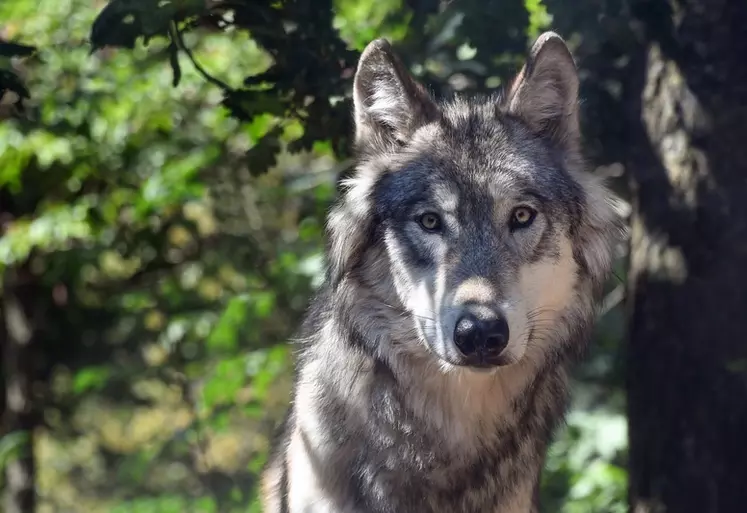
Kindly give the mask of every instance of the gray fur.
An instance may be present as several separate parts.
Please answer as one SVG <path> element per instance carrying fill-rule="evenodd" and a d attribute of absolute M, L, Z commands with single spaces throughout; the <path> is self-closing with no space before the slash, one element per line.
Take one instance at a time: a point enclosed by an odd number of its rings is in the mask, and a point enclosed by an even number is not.
<path fill-rule="evenodd" d="M 523 69 L 505 96 L 452 99 L 439 105 L 410 76 L 383 39 L 371 42 L 361 56 L 354 86 L 358 170 L 328 218 L 328 277 L 305 320 L 292 403 L 263 476 L 263 500 L 267 513 L 536 512 L 537 488 L 548 442 L 565 409 L 567 367 L 581 354 L 589 338 L 599 296 L 611 266 L 613 245 L 624 229 L 611 195 L 581 164 L 577 103 L 578 80 L 572 58 L 560 36 L 548 32 L 537 40 Z M 454 342 L 455 321 L 468 307 L 505 316 L 510 330 L 508 344 L 497 363 L 478 369 L 464 359 Z M 416 220 L 425 211 L 440 214 L 443 223 L 437 233 L 426 232 Z M 517 228 L 513 220 L 519 206 L 536 213 L 530 226 Z"/>

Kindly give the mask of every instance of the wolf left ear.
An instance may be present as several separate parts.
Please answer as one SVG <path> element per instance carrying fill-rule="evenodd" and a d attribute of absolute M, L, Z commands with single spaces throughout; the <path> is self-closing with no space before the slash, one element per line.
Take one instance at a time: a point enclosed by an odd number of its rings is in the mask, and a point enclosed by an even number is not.
<path fill-rule="evenodd" d="M 358 149 L 380 151 L 387 151 L 406 141 L 418 127 L 434 119 L 437 113 L 437 107 L 424 87 L 412 77 L 385 39 L 378 39 L 369 43 L 361 55 L 354 80 L 355 138 Z"/>
<path fill-rule="evenodd" d="M 556 144 L 570 150 L 576 150 L 580 136 L 578 108 L 579 80 L 574 60 L 564 40 L 555 32 L 545 32 L 537 39 L 523 68 L 512 84 L 507 98 L 508 112 L 521 118 L 535 134 L 548 137 Z"/>

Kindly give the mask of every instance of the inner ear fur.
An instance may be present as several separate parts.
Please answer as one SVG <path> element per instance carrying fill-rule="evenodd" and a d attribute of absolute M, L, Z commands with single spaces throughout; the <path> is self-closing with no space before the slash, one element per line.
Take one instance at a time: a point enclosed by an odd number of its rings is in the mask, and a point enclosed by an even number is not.
<path fill-rule="evenodd" d="M 578 98 L 579 80 L 575 62 L 564 40 L 555 32 L 545 32 L 536 40 L 522 69 L 513 82 L 507 96 L 507 111 L 521 119 L 532 132 L 540 136 L 549 138 L 553 143 L 569 150 L 578 150 L 580 136 Z"/>
<path fill-rule="evenodd" d="M 394 52 L 389 42 L 384 39 L 377 39 L 368 44 L 361 55 L 354 80 L 353 91 L 355 118 L 355 140 L 358 151 L 388 151 L 407 141 L 417 128 L 436 118 L 438 110 L 426 89 L 411 76 L 406 67 Z"/>

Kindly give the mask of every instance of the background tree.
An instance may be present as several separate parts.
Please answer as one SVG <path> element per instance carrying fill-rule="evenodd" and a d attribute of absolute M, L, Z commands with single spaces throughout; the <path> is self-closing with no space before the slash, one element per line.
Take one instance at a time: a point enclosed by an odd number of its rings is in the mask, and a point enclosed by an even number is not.
<path fill-rule="evenodd" d="M 632 211 L 628 287 L 627 382 L 630 435 L 630 508 L 636 512 L 741 511 L 747 497 L 743 435 L 747 430 L 747 346 L 744 341 L 746 297 L 740 284 L 746 282 L 747 264 L 741 242 L 747 228 L 747 212 L 741 199 L 747 186 L 738 143 L 747 126 L 744 107 L 744 67 L 739 49 L 743 38 L 738 20 L 747 14 L 744 3 L 735 1 L 701 2 L 625 1 L 586 4 L 581 22 L 569 15 L 555 18 L 569 30 L 582 31 L 582 66 L 588 70 L 587 89 L 600 115 L 589 117 L 591 133 L 597 134 L 602 158 L 623 163 L 630 180 Z M 595 20 L 605 31 L 590 31 L 583 20 Z"/>
<path fill-rule="evenodd" d="M 632 256 L 622 252 L 588 360 L 575 371 L 572 409 L 550 452 L 542 490 L 546 511 L 572 513 L 627 511 L 626 384 L 629 392 L 631 503 L 635 511 L 737 511 L 744 475 L 740 433 L 746 432 L 744 316 L 744 239 L 747 214 L 738 199 L 745 187 L 739 157 L 744 108 L 738 23 L 746 13 L 738 2 L 676 2 L 624 0 L 507 0 L 444 2 L 437 0 L 154 1 L 6 0 L 0 7 L 0 94 L 0 159 L 1 383 L 0 479 L 7 512 L 56 511 L 257 511 L 255 480 L 266 455 L 269 433 L 287 404 L 292 354 L 287 343 L 321 274 L 322 225 L 339 177 L 349 172 L 350 86 L 359 50 L 375 36 L 391 38 L 411 70 L 439 96 L 458 91 L 491 91 L 516 72 L 529 42 L 548 26 L 560 31 L 574 48 L 582 80 L 584 132 L 594 172 L 608 175 L 617 191 L 632 200 Z M 623 359 L 625 282 L 629 284 L 630 345 Z"/>
<path fill-rule="evenodd" d="M 742 51 L 744 37 L 740 22 L 747 14 L 747 5 L 739 1 L 693 2 L 672 5 L 666 2 L 634 2 L 638 46 L 628 96 L 631 151 L 628 163 L 636 192 L 630 268 L 630 327 L 628 357 L 629 416 L 631 429 L 631 499 L 633 511 L 693 512 L 698 511 L 742 511 L 747 500 L 744 435 L 747 431 L 747 297 L 741 284 L 747 283 L 747 254 L 743 241 L 747 240 L 747 171 L 742 140 L 747 129 L 747 72 Z"/>

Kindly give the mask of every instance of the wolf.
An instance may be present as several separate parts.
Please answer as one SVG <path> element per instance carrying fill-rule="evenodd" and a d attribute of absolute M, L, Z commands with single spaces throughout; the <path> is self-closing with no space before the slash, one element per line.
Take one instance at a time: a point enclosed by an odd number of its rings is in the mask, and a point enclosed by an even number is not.
<path fill-rule="evenodd" d="M 361 54 L 353 82 L 356 167 L 327 218 L 326 277 L 301 326 L 291 406 L 275 438 L 261 481 L 261 500 L 266 513 L 525 513 L 538 511 L 538 488 L 547 446 L 566 408 L 569 367 L 584 353 L 624 223 L 616 196 L 594 175 L 586 171 L 582 156 L 578 101 L 579 81 L 575 62 L 564 40 L 552 31 L 538 37 L 516 79 L 502 93 L 479 97 L 456 96 L 438 101 L 408 71 L 386 40 L 372 40 Z"/>

